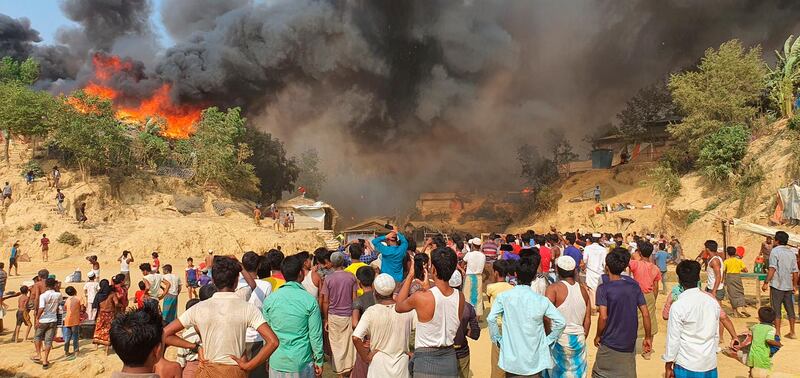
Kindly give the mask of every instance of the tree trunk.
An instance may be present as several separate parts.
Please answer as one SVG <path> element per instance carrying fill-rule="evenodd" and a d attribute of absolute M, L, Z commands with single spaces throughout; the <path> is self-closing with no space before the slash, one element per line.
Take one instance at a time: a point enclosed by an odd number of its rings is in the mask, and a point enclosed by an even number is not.
<path fill-rule="evenodd" d="M 36 149 L 36 136 L 31 136 L 31 142 L 32 150 L 30 159 L 32 160 L 35 159 Z"/>

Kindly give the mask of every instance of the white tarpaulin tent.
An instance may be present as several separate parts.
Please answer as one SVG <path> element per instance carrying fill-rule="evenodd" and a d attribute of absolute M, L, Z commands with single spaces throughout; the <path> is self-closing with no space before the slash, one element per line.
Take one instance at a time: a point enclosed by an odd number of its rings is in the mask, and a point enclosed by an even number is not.
<path fill-rule="evenodd" d="M 338 214 L 333 207 L 328 204 L 321 201 L 317 201 L 301 196 L 299 196 L 288 200 L 280 202 L 277 205 L 281 217 L 281 222 L 283 222 L 283 217 L 289 212 L 293 212 L 295 219 L 295 229 L 333 230 Z"/>
<path fill-rule="evenodd" d="M 781 231 L 782 230 L 770 227 L 747 222 L 734 218 L 733 221 L 733 225 L 735 229 L 751 232 L 757 234 L 764 236 L 769 236 L 773 237 L 777 231 Z M 789 244 L 793 246 L 800 246 L 800 235 L 788 233 L 789 237 Z"/>
<path fill-rule="evenodd" d="M 783 205 L 782 220 L 796 220 L 800 219 L 800 186 L 793 184 L 789 186 L 778 190 L 780 199 Z"/>

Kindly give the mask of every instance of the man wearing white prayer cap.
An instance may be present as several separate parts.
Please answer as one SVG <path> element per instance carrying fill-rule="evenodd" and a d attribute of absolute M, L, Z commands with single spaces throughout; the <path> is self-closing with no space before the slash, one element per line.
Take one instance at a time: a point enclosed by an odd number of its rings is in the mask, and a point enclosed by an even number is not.
<path fill-rule="evenodd" d="M 598 243 L 599 240 L 602 235 L 598 233 L 593 233 L 591 236 L 591 243 L 584 248 L 584 258 L 586 273 L 586 283 L 591 304 L 590 308 L 594 310 L 595 304 L 595 292 L 600 283 L 600 278 L 605 270 L 605 260 L 608 250 Z"/>
<path fill-rule="evenodd" d="M 575 260 L 568 256 L 560 256 L 556 261 L 556 266 L 559 282 L 548 286 L 545 294 L 566 320 L 566 327 L 557 342 L 559 347 L 551 348 L 555 365 L 549 372 L 550 376 L 562 377 L 581 376 L 582 372 L 588 371 L 587 364 L 586 333 L 588 334 L 591 323 L 591 317 L 589 309 L 590 303 L 588 291 L 575 281 L 576 267 Z"/>
<path fill-rule="evenodd" d="M 361 317 L 353 333 L 352 339 L 357 352 L 364 361 L 371 361 L 368 373 L 370 377 L 406 377 L 410 376 L 408 368 L 409 362 L 408 347 L 414 316 L 414 312 L 400 313 L 395 312 L 395 303 L 393 296 L 396 283 L 393 277 L 383 272 L 377 276 L 373 282 L 373 288 L 375 292 L 376 304 L 368 308 Z M 364 344 L 368 335 L 369 347 Z"/>

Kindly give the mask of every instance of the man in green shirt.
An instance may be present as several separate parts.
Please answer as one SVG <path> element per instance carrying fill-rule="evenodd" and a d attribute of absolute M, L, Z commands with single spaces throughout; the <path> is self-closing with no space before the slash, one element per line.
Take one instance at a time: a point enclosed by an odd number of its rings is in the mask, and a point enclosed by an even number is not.
<path fill-rule="evenodd" d="M 301 283 L 304 279 L 303 260 L 297 256 L 293 255 L 285 258 L 281 266 L 281 271 L 286 281 L 280 290 L 273 292 L 265 301 L 262 308 L 262 313 L 265 319 L 269 323 L 279 340 L 279 347 L 271 356 L 269 362 L 270 376 L 281 376 L 287 373 L 294 373 L 301 377 L 314 376 L 322 376 L 323 362 L 322 320 L 320 309 L 316 299 L 304 289 Z"/>

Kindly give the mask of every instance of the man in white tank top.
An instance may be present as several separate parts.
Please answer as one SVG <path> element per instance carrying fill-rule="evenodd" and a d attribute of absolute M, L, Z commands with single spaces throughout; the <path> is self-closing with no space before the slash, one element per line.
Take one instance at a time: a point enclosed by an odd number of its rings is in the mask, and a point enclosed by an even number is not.
<path fill-rule="evenodd" d="M 560 281 L 549 286 L 546 291 L 546 296 L 566 319 L 566 327 L 556 343 L 550 346 L 554 360 L 554 367 L 548 372 L 551 377 L 570 377 L 581 378 L 587 376 L 587 353 L 585 340 L 589 333 L 591 323 L 590 307 L 589 295 L 586 289 L 575 281 L 575 260 L 568 256 L 560 256 L 556 261 L 556 268 Z"/>
<path fill-rule="evenodd" d="M 428 276 L 434 279 L 434 287 L 417 291 L 413 295 L 409 294 L 415 272 L 413 263 L 396 298 L 397 302 L 395 309 L 398 313 L 406 313 L 416 309 L 417 323 L 415 341 L 415 351 L 412 361 L 414 378 L 458 377 L 458 367 L 457 358 L 453 347 L 455 335 L 460 324 L 460 315 L 463 311 L 464 303 L 463 293 L 450 287 L 449 280 L 456 268 L 458 258 L 451 248 L 438 248 L 431 253 L 432 266 L 430 272 L 426 272 L 424 281 L 428 283 Z"/>

